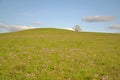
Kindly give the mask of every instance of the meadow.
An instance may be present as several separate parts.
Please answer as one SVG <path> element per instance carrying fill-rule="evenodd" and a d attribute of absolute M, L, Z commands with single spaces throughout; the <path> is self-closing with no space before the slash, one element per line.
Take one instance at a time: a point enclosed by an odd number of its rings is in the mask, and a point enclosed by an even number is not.
<path fill-rule="evenodd" d="M 15 32 L 9 33 L 0 34 L 0 80 L 120 80 L 120 34 L 110 33 L 102 33 L 82 32 L 77 32 L 66 30 L 59 29 L 45 28 L 47 29 L 42 28 L 40 29 L 34 29 Z"/>

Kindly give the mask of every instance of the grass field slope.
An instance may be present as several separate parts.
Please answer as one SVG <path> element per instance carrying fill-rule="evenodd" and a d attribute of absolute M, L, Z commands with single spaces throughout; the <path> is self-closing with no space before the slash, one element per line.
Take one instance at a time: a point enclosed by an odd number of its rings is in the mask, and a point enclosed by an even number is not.
<path fill-rule="evenodd" d="M 120 80 L 120 34 L 106 33 L 97 33 L 81 32 L 77 32 L 66 30 L 60 29 L 46 28 L 43 28 L 39 29 L 34 29 L 16 32 L 0 34 L 0 80 Z"/>

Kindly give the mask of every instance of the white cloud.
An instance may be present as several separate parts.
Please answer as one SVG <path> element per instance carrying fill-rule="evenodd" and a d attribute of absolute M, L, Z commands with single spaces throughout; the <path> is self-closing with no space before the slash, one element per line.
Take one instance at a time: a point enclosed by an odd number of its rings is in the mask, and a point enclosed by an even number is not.
<path fill-rule="evenodd" d="M 120 30 L 120 24 L 116 24 L 118 25 L 113 25 L 109 26 L 109 29 L 115 29 Z"/>
<path fill-rule="evenodd" d="M 74 29 L 70 28 L 59 28 L 61 29 L 70 30 L 74 31 Z"/>
<path fill-rule="evenodd" d="M 39 22 L 34 22 L 31 24 L 36 25 L 41 25 L 43 23 Z"/>
<path fill-rule="evenodd" d="M 90 16 L 82 18 L 83 21 L 90 22 L 102 22 L 111 21 L 115 19 L 115 17 L 111 16 Z"/>
<path fill-rule="evenodd" d="M 21 30 L 32 29 L 36 27 L 26 26 L 22 26 L 12 25 L 8 25 L 1 23 L 0 24 L 0 29 L 3 29 L 9 31 L 17 31 Z"/>

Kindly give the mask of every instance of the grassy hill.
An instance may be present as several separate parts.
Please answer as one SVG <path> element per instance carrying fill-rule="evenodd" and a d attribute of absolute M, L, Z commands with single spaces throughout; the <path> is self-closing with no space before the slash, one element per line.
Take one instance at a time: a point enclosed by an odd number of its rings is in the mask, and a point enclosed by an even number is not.
<path fill-rule="evenodd" d="M 50 28 L 46 29 L 42 28 L 44 29 L 36 29 L 21 31 L 17 32 L 0 34 L 0 80 L 120 80 L 120 34 L 97 33 L 81 32 L 77 32 L 59 29 L 54 29 Z"/>

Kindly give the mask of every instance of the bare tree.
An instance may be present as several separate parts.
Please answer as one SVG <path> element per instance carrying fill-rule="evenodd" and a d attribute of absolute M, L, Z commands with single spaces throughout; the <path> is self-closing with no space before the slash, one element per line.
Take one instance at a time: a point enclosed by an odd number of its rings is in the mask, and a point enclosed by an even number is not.
<path fill-rule="evenodd" d="M 80 26 L 79 25 L 75 25 L 75 27 L 73 28 L 76 32 L 80 32 L 81 30 Z"/>

